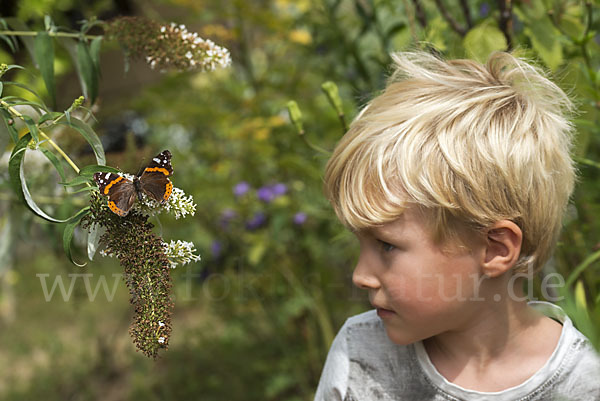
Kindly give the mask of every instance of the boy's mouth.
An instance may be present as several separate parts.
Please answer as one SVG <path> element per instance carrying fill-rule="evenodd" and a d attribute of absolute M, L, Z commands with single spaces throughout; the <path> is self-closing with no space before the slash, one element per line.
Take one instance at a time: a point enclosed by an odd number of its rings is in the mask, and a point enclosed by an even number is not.
<path fill-rule="evenodd" d="M 377 315 L 381 318 L 389 317 L 395 315 L 396 313 L 392 310 L 384 308 L 374 303 L 372 303 L 372 305 L 377 311 Z"/>
<path fill-rule="evenodd" d="M 377 314 L 380 318 L 384 319 L 385 318 L 390 317 L 396 314 L 394 311 L 387 309 L 378 307 L 377 310 Z"/>

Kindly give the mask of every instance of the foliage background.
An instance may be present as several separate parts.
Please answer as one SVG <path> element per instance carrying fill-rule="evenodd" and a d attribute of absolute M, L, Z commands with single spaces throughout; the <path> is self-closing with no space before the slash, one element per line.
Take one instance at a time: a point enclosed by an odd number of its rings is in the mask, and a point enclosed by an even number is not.
<path fill-rule="evenodd" d="M 578 104 L 576 153 L 581 177 L 556 255 L 542 273 L 560 272 L 567 280 L 562 305 L 596 347 L 600 347 L 600 279 L 598 274 L 600 191 L 597 182 L 600 165 L 598 6 L 580 1 L 520 0 L 503 13 L 504 1 L 378 0 L 235 0 L 224 2 L 185 0 L 119 1 L 25 0 L 1 3 L 2 16 L 16 15 L 34 29 L 43 29 L 43 16 L 48 13 L 60 25 L 76 27 L 76 21 L 96 15 L 105 19 L 118 15 L 143 15 L 166 23 L 174 21 L 232 50 L 233 68 L 211 73 L 161 74 L 134 60 L 125 74 L 122 56 L 115 44 L 103 44 L 97 129 L 107 150 L 109 164 L 135 173 L 144 159 L 167 147 L 173 152 L 174 184 L 193 195 L 198 205 L 196 217 L 181 222 L 163 218 L 162 229 L 174 238 L 193 240 L 203 257 L 199 263 L 178 268 L 173 273 L 176 304 L 170 348 L 155 362 L 135 353 L 127 332 L 131 312 L 126 287 L 119 280 L 112 302 L 100 294 L 91 302 L 82 278 L 73 280 L 72 294 L 65 301 L 58 291 L 47 303 L 40 284 L 40 274 L 48 274 L 48 285 L 61 276 L 68 288 L 73 273 L 91 274 L 92 289 L 103 274 L 111 287 L 120 270 L 116 260 L 98 258 L 81 270 L 67 263 L 61 247 L 61 227 L 42 222 L 17 203 L 6 184 L 6 153 L 2 159 L 0 205 L 3 242 L 0 246 L 0 399 L 13 400 L 136 400 L 202 399 L 207 400 L 311 400 L 332 337 L 347 317 L 369 308 L 364 295 L 351 287 L 351 270 L 358 251 L 355 241 L 337 223 L 321 192 L 321 176 L 326 157 L 305 145 L 289 122 L 285 103 L 294 99 L 302 109 L 307 138 L 319 146 L 331 150 L 344 129 L 320 87 L 328 79 L 338 84 L 347 122 L 385 84 L 391 51 L 431 45 L 447 57 L 471 57 L 484 60 L 491 51 L 514 47 L 546 68 Z M 39 161 L 29 159 L 34 175 L 31 185 L 49 208 L 66 216 L 78 205 L 56 190 L 58 179 Z M 54 69 L 60 77 L 57 109 L 66 109 L 81 92 L 66 54 L 58 53 Z M 43 82 L 23 51 L 12 55 L 5 46 L 0 52 L 0 62 L 25 64 L 32 68 L 13 77 L 44 92 Z M 60 140 L 76 159 L 91 162 L 91 154 L 77 138 L 65 137 Z M 266 202 L 257 189 L 279 183 L 286 184 L 286 193 Z M 233 191 L 243 181 L 251 188 L 245 195 Z"/>

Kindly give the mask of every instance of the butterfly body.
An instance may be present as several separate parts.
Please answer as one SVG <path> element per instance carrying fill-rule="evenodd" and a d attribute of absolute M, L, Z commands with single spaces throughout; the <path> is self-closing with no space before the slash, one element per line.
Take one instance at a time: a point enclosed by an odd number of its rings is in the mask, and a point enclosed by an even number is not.
<path fill-rule="evenodd" d="M 167 149 L 152 159 L 150 163 L 142 172 L 139 176 L 135 176 L 132 181 L 115 173 L 104 173 L 100 172 L 94 174 L 94 179 L 98 186 L 101 194 L 108 197 L 108 205 L 111 211 L 122 217 L 127 215 L 135 202 L 136 198 L 141 201 L 143 192 L 150 198 L 162 204 L 168 200 L 172 192 L 173 186 L 168 177 L 172 175 L 173 171 L 171 164 L 171 154 Z"/>

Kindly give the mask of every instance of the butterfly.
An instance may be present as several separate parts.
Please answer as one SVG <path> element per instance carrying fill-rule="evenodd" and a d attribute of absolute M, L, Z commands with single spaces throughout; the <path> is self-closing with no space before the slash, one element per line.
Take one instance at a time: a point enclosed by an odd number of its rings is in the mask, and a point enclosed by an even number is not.
<path fill-rule="evenodd" d="M 99 188 L 101 194 L 108 197 L 108 205 L 111 211 L 122 217 L 126 216 L 132 207 L 136 199 L 141 200 L 142 193 L 162 204 L 166 202 L 171 195 L 173 188 L 173 183 L 167 178 L 173 174 L 173 169 L 171 163 L 171 151 L 165 150 L 153 158 L 151 162 L 144 169 L 140 175 L 134 177 L 132 181 L 117 174 L 100 172 L 95 173 L 93 177 Z"/>

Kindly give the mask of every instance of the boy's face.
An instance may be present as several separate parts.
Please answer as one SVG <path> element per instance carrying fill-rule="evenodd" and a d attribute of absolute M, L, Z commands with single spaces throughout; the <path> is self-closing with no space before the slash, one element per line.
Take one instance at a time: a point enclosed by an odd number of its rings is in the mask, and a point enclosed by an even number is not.
<path fill-rule="evenodd" d="M 478 307 L 483 300 L 477 291 L 482 277 L 481 266 L 485 258 L 486 244 L 483 239 L 473 238 L 470 251 L 443 252 L 441 247 L 435 244 L 427 230 L 425 218 L 414 209 L 407 209 L 398 220 L 372 229 L 358 231 L 357 236 L 360 242 L 360 256 L 353 274 L 354 285 L 369 291 L 369 298 L 384 323 L 389 339 L 398 344 L 407 344 L 427 338 L 458 327 L 476 316 Z"/>

